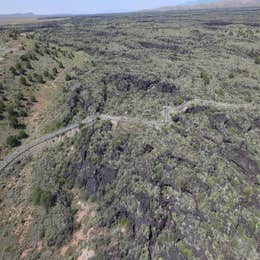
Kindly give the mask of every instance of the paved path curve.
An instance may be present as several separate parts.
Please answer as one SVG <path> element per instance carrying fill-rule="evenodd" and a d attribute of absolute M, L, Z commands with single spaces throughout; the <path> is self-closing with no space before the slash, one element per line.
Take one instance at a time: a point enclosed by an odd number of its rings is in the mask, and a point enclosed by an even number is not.
<path fill-rule="evenodd" d="M 52 133 L 46 135 L 35 140 L 28 144 L 23 145 L 18 148 L 12 153 L 3 159 L 0 163 L 0 172 L 4 169 L 9 165 L 17 160 L 27 153 L 31 153 L 36 149 L 40 147 L 44 144 L 52 143 L 58 137 L 66 135 L 75 131 L 79 130 L 79 124 L 73 124 L 58 130 Z M 225 109 L 238 110 L 242 109 L 251 110 L 259 110 L 259 107 L 255 107 L 249 104 L 235 104 L 218 102 L 206 100 L 194 99 L 176 107 L 168 107 L 171 114 L 184 113 L 186 112 L 188 108 L 199 106 L 203 106 L 210 107 L 218 109 Z M 145 125 L 148 127 L 153 127 L 159 129 L 165 125 L 165 121 L 155 121 L 138 118 L 134 118 L 123 116 L 99 115 L 94 116 L 90 116 L 83 120 L 80 124 L 86 125 L 91 123 L 95 121 L 98 117 L 102 120 L 106 120 L 123 121 Z"/>
<path fill-rule="evenodd" d="M 18 148 L 12 153 L 3 159 L 0 163 L 0 172 L 4 169 L 9 165 L 26 154 L 35 151 L 37 147 L 53 142 L 56 138 L 69 134 L 70 132 L 79 130 L 79 124 L 72 124 L 64 128 L 58 130 L 54 132 L 41 137 L 35 140 L 28 144 L 23 145 Z M 145 125 L 149 127 L 161 128 L 163 126 L 163 122 L 157 121 L 151 121 L 138 118 L 135 118 L 120 116 L 102 115 L 99 115 L 95 116 L 90 116 L 85 119 L 80 124 L 87 125 L 93 122 L 98 118 L 102 119 L 103 120 L 126 121 L 132 123 L 136 123 Z"/>

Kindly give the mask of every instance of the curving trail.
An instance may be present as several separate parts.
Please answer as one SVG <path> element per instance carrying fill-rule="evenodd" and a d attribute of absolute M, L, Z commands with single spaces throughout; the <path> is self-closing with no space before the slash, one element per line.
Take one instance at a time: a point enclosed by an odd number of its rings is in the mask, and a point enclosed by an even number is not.
<path fill-rule="evenodd" d="M 0 163 L 0 172 L 4 169 L 9 165 L 25 155 L 34 152 L 39 149 L 49 144 L 54 143 L 57 139 L 62 138 L 73 135 L 79 131 L 79 124 L 73 124 L 58 130 L 54 132 L 41 137 L 35 140 L 28 144 L 23 145 L 18 148 L 12 153 L 3 159 Z M 235 104 L 218 102 L 207 100 L 194 99 L 176 107 L 168 107 L 168 112 L 173 115 L 181 113 L 185 113 L 189 108 L 202 106 L 216 109 L 233 110 L 242 110 L 240 109 L 249 110 L 255 110 L 259 111 L 260 107 L 255 107 L 249 104 Z M 140 124 L 158 129 L 162 128 L 168 122 L 162 121 L 155 121 L 138 118 L 135 118 L 123 116 L 115 116 L 103 114 L 103 115 L 90 116 L 84 119 L 80 124 L 87 125 L 93 123 L 98 117 L 101 120 L 109 120 L 133 123 Z M 166 117 L 168 118 L 168 114 Z"/>
<path fill-rule="evenodd" d="M 44 147 L 49 144 L 53 143 L 59 138 L 65 137 L 73 135 L 79 131 L 79 124 L 73 124 L 58 130 L 54 132 L 41 137 L 35 140 L 28 144 L 23 145 L 18 148 L 12 153 L 3 159 L 0 163 L 0 173 L 4 169 L 9 165 L 25 155 L 33 152 Z M 157 121 L 151 121 L 135 118 L 121 116 L 101 115 L 96 116 L 90 116 L 84 119 L 80 124 L 87 125 L 93 123 L 98 117 L 102 120 L 127 121 L 125 122 L 141 124 L 151 127 L 159 128 L 163 126 L 163 122 Z"/>

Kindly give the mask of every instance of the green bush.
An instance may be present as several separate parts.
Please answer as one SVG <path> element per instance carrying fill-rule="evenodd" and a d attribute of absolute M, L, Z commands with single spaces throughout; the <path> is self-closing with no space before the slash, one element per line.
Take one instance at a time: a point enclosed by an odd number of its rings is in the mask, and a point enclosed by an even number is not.
<path fill-rule="evenodd" d="M 32 201 L 34 205 L 39 205 L 40 203 L 41 195 L 42 191 L 38 185 L 34 190 L 32 194 Z"/>
<path fill-rule="evenodd" d="M 15 109 L 14 105 L 8 105 L 6 109 L 9 117 L 15 115 L 17 116 L 17 111 Z"/>
<path fill-rule="evenodd" d="M 66 74 L 65 79 L 66 81 L 70 81 L 72 79 L 70 75 Z"/>
<path fill-rule="evenodd" d="M 260 62 L 260 56 L 257 56 L 255 59 L 255 64 L 258 64 L 259 66 Z"/>
<path fill-rule="evenodd" d="M 180 95 L 177 99 L 177 104 L 179 105 L 183 104 L 184 101 L 182 97 Z"/>
<path fill-rule="evenodd" d="M 18 74 L 24 74 L 26 72 L 22 66 L 22 64 L 21 63 L 17 63 L 16 66 L 16 71 L 20 73 Z"/>
<path fill-rule="evenodd" d="M 35 43 L 34 46 L 35 50 L 38 50 L 40 47 L 38 43 Z"/>
<path fill-rule="evenodd" d="M 44 77 L 49 77 L 49 71 L 47 70 L 45 71 L 44 72 Z"/>
<path fill-rule="evenodd" d="M 249 96 L 244 97 L 244 101 L 250 103 L 253 101 L 252 97 L 248 95 Z"/>
<path fill-rule="evenodd" d="M 201 77 L 204 81 L 205 86 L 206 85 L 210 84 L 210 79 L 208 74 L 206 73 L 208 72 L 202 71 L 201 72 Z"/>
<path fill-rule="evenodd" d="M 40 75 L 36 73 L 34 73 L 34 77 L 38 83 L 44 84 L 45 82 L 43 79 L 42 75 Z"/>
<path fill-rule="evenodd" d="M 25 77 L 23 76 L 21 76 L 20 79 L 20 83 L 23 85 L 27 85 L 27 81 Z"/>
<path fill-rule="evenodd" d="M 216 90 L 215 89 L 215 93 L 220 96 L 224 96 L 225 94 L 223 89 L 221 88 Z"/>
<path fill-rule="evenodd" d="M 188 189 L 188 181 L 183 179 L 182 181 L 181 179 L 180 186 L 182 192 L 186 192 Z"/>
<path fill-rule="evenodd" d="M 24 96 L 21 90 L 20 89 L 16 95 L 15 99 L 19 102 L 24 99 Z"/>
<path fill-rule="evenodd" d="M 62 62 L 58 62 L 59 66 L 59 68 L 63 69 L 64 67 L 64 66 Z"/>
<path fill-rule="evenodd" d="M 26 64 L 26 68 L 29 69 L 33 69 L 32 65 L 31 65 L 30 61 L 27 61 Z"/>
<path fill-rule="evenodd" d="M 9 33 L 9 37 L 13 39 L 13 40 L 17 40 L 17 33 L 18 32 L 14 31 Z"/>
<path fill-rule="evenodd" d="M 232 79 L 235 77 L 234 73 L 232 71 L 229 75 L 229 78 Z"/>
<path fill-rule="evenodd" d="M 185 242 L 180 241 L 182 242 L 179 242 L 178 247 L 181 253 L 188 259 L 192 259 L 192 250 L 186 247 L 187 246 L 183 243 Z"/>
<path fill-rule="evenodd" d="M 30 82 L 33 82 L 33 79 L 31 75 L 29 74 L 28 73 L 27 78 Z"/>
<path fill-rule="evenodd" d="M 41 194 L 40 201 L 40 205 L 45 207 L 46 208 L 47 208 L 51 205 L 52 195 L 50 191 L 43 191 Z"/>
<path fill-rule="evenodd" d="M 10 126 L 14 128 L 18 128 L 19 124 L 17 117 L 17 115 L 12 115 L 10 116 L 9 117 L 9 122 Z"/>
<path fill-rule="evenodd" d="M 22 110 L 18 111 L 19 118 L 20 117 L 27 117 L 28 115 L 26 111 Z"/>
<path fill-rule="evenodd" d="M 34 103 L 38 101 L 37 100 L 35 96 L 34 95 L 30 95 L 30 101 Z"/>
<path fill-rule="evenodd" d="M 20 130 L 17 137 L 19 140 L 24 139 L 28 137 L 28 135 L 24 130 Z"/>
<path fill-rule="evenodd" d="M 58 71 L 56 67 L 54 67 L 53 70 L 53 74 L 55 77 L 58 73 Z"/>
<path fill-rule="evenodd" d="M 34 205 L 39 205 L 44 207 L 47 208 L 51 206 L 52 199 L 52 195 L 50 191 L 46 191 L 42 190 L 38 185 L 34 190 L 32 194 L 32 201 Z"/>
<path fill-rule="evenodd" d="M 13 76 L 17 75 L 17 71 L 16 70 L 12 65 L 9 69 L 9 70 L 12 74 Z"/>
<path fill-rule="evenodd" d="M 20 145 L 21 143 L 15 135 L 13 136 L 8 136 L 6 140 L 6 144 L 11 147 L 15 147 Z"/>
<path fill-rule="evenodd" d="M 29 61 L 29 56 L 25 54 L 23 55 L 19 58 L 23 61 Z"/>

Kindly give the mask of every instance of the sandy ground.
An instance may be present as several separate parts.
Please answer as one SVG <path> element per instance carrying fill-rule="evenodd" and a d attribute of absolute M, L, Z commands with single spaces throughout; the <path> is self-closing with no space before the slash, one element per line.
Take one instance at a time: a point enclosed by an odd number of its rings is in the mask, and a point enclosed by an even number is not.
<path fill-rule="evenodd" d="M 64 258 L 69 248 L 78 248 L 79 251 L 79 245 L 80 241 L 88 241 L 90 237 L 90 232 L 88 232 L 86 236 L 84 233 L 84 229 L 83 220 L 86 215 L 89 219 L 89 221 L 93 220 L 95 216 L 95 211 L 93 211 L 93 207 L 87 203 L 86 202 L 78 201 L 77 205 L 79 208 L 79 210 L 75 217 L 76 217 L 76 223 L 79 225 L 79 229 L 74 233 L 72 238 L 70 242 L 66 245 L 63 246 L 60 252 L 60 255 Z M 81 260 L 86 260 L 94 256 L 95 252 L 90 249 L 86 248 L 82 250 L 80 255 L 78 259 Z"/>

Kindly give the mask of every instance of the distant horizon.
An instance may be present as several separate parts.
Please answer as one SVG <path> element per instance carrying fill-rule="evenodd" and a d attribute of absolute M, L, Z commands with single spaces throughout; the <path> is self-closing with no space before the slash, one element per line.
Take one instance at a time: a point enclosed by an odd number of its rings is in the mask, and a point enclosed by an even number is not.
<path fill-rule="evenodd" d="M 174 6 L 205 3 L 215 2 L 217 0 L 154 0 L 152 4 L 150 0 L 146 0 L 140 1 L 136 0 L 128 1 L 113 0 L 108 3 L 104 0 L 98 0 L 93 3 L 92 1 L 74 0 L 72 4 L 71 1 L 61 0 L 45 0 L 43 4 L 43 2 L 38 2 L 31 0 L 24 0 L 20 1 L 16 0 L 8 0 L 10 1 L 1 4 L 1 8 L 0 15 L 16 15 L 32 14 L 40 16 L 49 15 L 84 15 L 117 13 L 132 12 L 140 11 L 145 10 L 151 10 L 163 7 L 170 6 Z"/>
<path fill-rule="evenodd" d="M 255 7 L 260 7 L 260 0 L 246 0 L 239 2 L 232 0 L 154 0 L 152 4 L 147 0 L 138 1 L 138 0 L 127 1 L 123 2 L 119 0 L 112 0 L 108 3 L 104 0 L 97 0 L 94 4 L 88 0 L 85 1 L 81 0 L 74 0 L 74 5 L 73 6 L 66 0 L 45 0 L 44 3 L 31 0 L 24 0 L 20 1 L 16 0 L 11 0 L 2 4 L 0 12 L 1 17 L 7 16 L 12 17 L 30 17 L 37 16 L 35 17 L 48 16 L 71 16 L 90 15 L 113 14 L 127 13 L 147 11 L 154 11 L 159 10 L 163 11 L 174 10 L 199 9 L 218 8 Z"/>

